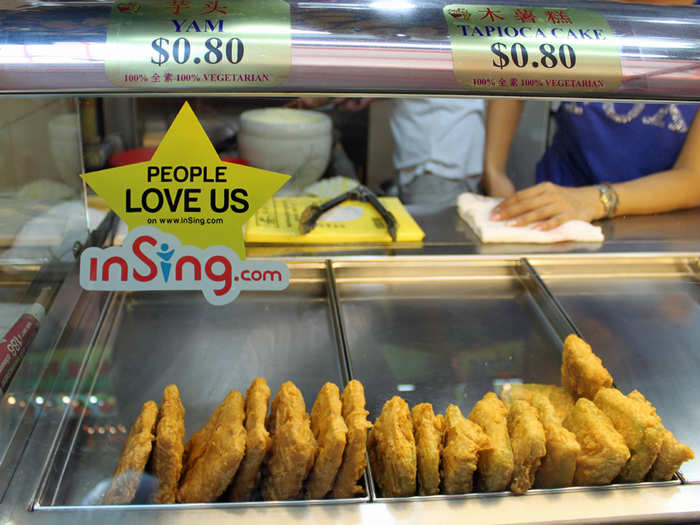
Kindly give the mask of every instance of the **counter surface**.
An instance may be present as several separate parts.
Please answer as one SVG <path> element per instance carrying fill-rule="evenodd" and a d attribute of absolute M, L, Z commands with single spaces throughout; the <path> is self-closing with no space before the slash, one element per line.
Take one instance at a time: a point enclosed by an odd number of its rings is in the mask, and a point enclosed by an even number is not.
<path fill-rule="evenodd" d="M 587 243 L 567 242 L 543 245 L 533 244 L 482 244 L 472 230 L 458 215 L 455 207 L 414 206 L 406 207 L 426 234 L 423 243 L 339 246 L 292 246 L 248 245 L 248 256 L 319 257 L 340 257 L 398 255 L 407 256 L 463 255 L 516 256 L 564 254 L 695 253 L 700 252 L 700 208 L 646 216 L 619 217 L 593 223 L 602 227 L 605 238 L 604 243 Z"/>

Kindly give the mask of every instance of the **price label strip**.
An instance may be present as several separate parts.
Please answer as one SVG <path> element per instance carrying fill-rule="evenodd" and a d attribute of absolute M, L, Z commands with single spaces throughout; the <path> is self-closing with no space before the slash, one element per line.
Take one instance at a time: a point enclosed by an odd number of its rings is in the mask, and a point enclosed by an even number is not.
<path fill-rule="evenodd" d="M 129 2 L 119 1 L 113 4 L 107 31 L 107 49 L 105 59 L 105 71 L 110 82 L 121 87 L 160 89 L 193 88 L 234 88 L 269 87 L 281 85 L 287 80 L 291 67 L 291 24 L 289 5 L 281 0 L 146 0 Z"/>
<path fill-rule="evenodd" d="M 619 47 L 604 16 L 590 10 L 578 9 L 482 5 L 452 4 L 444 7 L 443 11 L 449 30 L 455 77 L 460 84 L 471 91 L 488 92 L 549 92 L 573 93 L 614 91 L 621 84 L 621 72 Z"/>

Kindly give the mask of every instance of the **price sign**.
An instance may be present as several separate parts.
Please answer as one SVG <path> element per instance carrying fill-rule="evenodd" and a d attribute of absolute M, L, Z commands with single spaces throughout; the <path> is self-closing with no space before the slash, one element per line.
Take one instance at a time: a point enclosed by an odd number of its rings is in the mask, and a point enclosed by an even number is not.
<path fill-rule="evenodd" d="M 617 88 L 622 80 L 618 46 L 605 18 L 598 13 L 581 9 L 452 4 L 445 7 L 443 11 L 449 30 L 455 75 L 459 83 L 469 90 L 489 92 L 537 91 L 571 93 L 611 91 Z"/>
<path fill-rule="evenodd" d="M 279 86 L 287 80 L 291 65 L 291 34 L 290 11 L 288 4 L 281 0 L 148 0 L 144 1 L 117 1 L 112 8 L 107 34 L 107 48 L 105 68 L 108 79 L 115 85 L 127 87 L 157 89 L 192 88 L 219 88 L 223 89 Z"/>

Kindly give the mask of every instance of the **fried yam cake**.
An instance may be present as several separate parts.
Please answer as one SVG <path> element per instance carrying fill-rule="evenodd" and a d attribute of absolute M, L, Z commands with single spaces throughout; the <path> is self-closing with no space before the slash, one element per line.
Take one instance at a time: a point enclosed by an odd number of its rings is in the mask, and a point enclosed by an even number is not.
<path fill-rule="evenodd" d="M 594 399 L 594 404 L 607 415 L 616 429 L 623 437 L 631 455 L 618 476 L 618 481 L 629 482 L 642 482 L 658 457 L 663 441 L 663 430 L 656 418 L 651 415 L 644 403 L 624 395 L 616 388 L 601 388 L 597 393 Z"/>
<path fill-rule="evenodd" d="M 476 403 L 468 417 L 472 421 L 481 427 L 490 440 L 491 448 L 482 452 L 479 456 L 479 487 L 482 491 L 493 492 L 506 490 L 511 481 L 514 467 L 514 463 L 507 422 L 507 409 L 494 393 L 489 392 L 481 400 Z"/>
<path fill-rule="evenodd" d="M 634 389 L 627 397 L 635 400 L 641 402 L 643 407 L 655 420 L 662 433 L 662 444 L 656 460 L 647 476 L 647 481 L 668 481 L 672 479 L 675 472 L 679 470 L 680 466 L 686 461 L 694 459 L 694 454 L 691 448 L 677 440 L 671 431 L 666 429 L 652 404 L 638 391 Z"/>
<path fill-rule="evenodd" d="M 369 455 L 374 478 L 377 483 L 383 497 L 402 497 L 415 495 L 416 487 L 417 462 L 415 440 L 413 434 L 413 426 L 409 408 L 406 402 L 397 395 L 386 402 L 369 435 Z"/>
<path fill-rule="evenodd" d="M 245 405 L 246 449 L 245 454 L 226 497 L 230 501 L 245 501 L 250 500 L 260 478 L 260 471 L 262 463 L 270 449 L 272 444 L 272 440 L 266 428 L 265 423 L 271 391 L 264 378 L 257 377 L 253 381 L 246 392 Z"/>
<path fill-rule="evenodd" d="M 539 419 L 537 410 L 525 400 L 515 400 L 511 406 L 508 415 L 508 426 L 514 461 L 514 467 L 512 479 L 510 486 L 511 491 L 516 494 L 524 494 L 534 483 L 536 473 L 546 452 L 546 440 L 543 426 Z"/>
<path fill-rule="evenodd" d="M 548 399 L 552 406 L 559 423 L 563 421 L 568 413 L 573 407 L 576 401 L 572 394 L 562 386 L 548 384 L 526 383 L 509 383 L 500 396 L 507 408 L 514 400 L 521 399 L 532 403 L 533 396 L 539 394 L 544 396 Z"/>
<path fill-rule="evenodd" d="M 297 418 L 303 415 L 307 415 L 305 402 L 302 393 L 292 381 L 287 381 L 281 385 L 276 395 L 272 401 L 270 412 L 267 419 L 267 426 L 271 434 L 274 435 L 277 429 L 285 422 L 291 419 Z"/>
<path fill-rule="evenodd" d="M 184 449 L 185 427 L 185 410 L 181 401 L 179 391 L 176 385 L 168 385 L 164 390 L 163 399 L 158 416 L 152 462 L 153 474 L 159 481 L 158 489 L 152 501 L 157 504 L 170 504 L 175 503 L 177 490 L 182 470 L 182 462 Z"/>
<path fill-rule="evenodd" d="M 268 425 L 272 438 L 272 446 L 266 462 L 267 471 L 262 482 L 262 495 L 265 500 L 285 500 L 298 499 L 301 495 L 303 483 L 314 463 L 317 452 L 317 444 L 312 432 L 309 417 L 302 394 L 292 381 L 283 383 L 272 402 Z"/>
<path fill-rule="evenodd" d="M 342 415 L 348 429 L 346 446 L 343 455 L 343 459 L 331 494 L 333 498 L 350 498 L 362 493 L 363 489 L 357 483 L 367 465 L 367 431 L 373 425 L 366 419 L 369 413 L 365 408 L 366 403 L 363 385 L 358 380 L 351 380 L 345 387 L 341 398 L 342 404 Z"/>
<path fill-rule="evenodd" d="M 576 467 L 576 460 L 581 452 L 581 448 L 574 434 L 562 426 L 552 404 L 548 398 L 541 394 L 536 393 L 531 397 L 530 404 L 536 408 L 545 433 L 545 443 L 546 453 L 536 474 L 534 488 L 558 488 L 572 485 Z"/>
<path fill-rule="evenodd" d="M 192 468 L 205 449 L 220 417 L 225 404 L 221 403 L 215 410 L 202 428 L 192 435 L 185 445 L 183 456 L 183 475 Z"/>
<path fill-rule="evenodd" d="M 306 484 L 305 499 L 320 499 L 330 492 L 343 459 L 343 454 L 346 444 L 348 428 L 342 416 L 342 406 L 339 389 L 335 384 L 329 382 L 324 384 L 319 393 L 313 406 L 311 414 L 311 428 L 318 445 L 318 454 Z"/>
<path fill-rule="evenodd" d="M 158 407 L 155 402 L 149 401 L 144 404 L 140 413 L 131 428 L 120 456 L 110 484 L 103 498 L 103 504 L 110 505 L 131 503 L 139 485 L 151 453 L 155 427 L 158 414 Z"/>
<path fill-rule="evenodd" d="M 480 454 L 490 450 L 491 444 L 490 440 L 480 426 L 464 417 L 457 405 L 451 405 L 447 408 L 444 420 L 444 447 L 442 453 L 442 484 L 443 492 L 447 494 L 463 494 L 472 492 L 473 486 L 473 475 L 478 466 Z"/>
<path fill-rule="evenodd" d="M 603 366 L 600 358 L 594 354 L 590 346 L 582 339 L 573 333 L 565 339 L 561 367 L 562 385 L 576 397 L 583 397 L 592 400 L 599 389 L 604 387 L 608 388 L 612 386 L 613 380 L 607 369 Z"/>
<path fill-rule="evenodd" d="M 428 403 L 422 403 L 412 408 L 412 416 L 414 436 L 416 444 L 418 495 L 435 495 L 439 493 L 440 479 L 440 463 L 443 435 L 443 418 L 434 414 L 432 405 Z"/>
<path fill-rule="evenodd" d="M 215 412 L 218 416 L 212 427 L 212 432 L 206 440 L 200 454 L 192 464 L 191 468 L 185 472 L 182 482 L 177 494 L 177 500 L 182 503 L 209 502 L 215 501 L 228 487 L 236 473 L 245 452 L 246 442 L 246 432 L 243 424 L 245 416 L 244 399 L 240 392 L 233 390 L 226 397 L 220 406 Z"/>
<path fill-rule="evenodd" d="M 575 434 L 582 450 L 578 458 L 574 478 L 574 485 L 601 485 L 610 483 L 619 473 L 630 456 L 629 450 L 620 434 L 614 427 L 609 418 L 591 401 L 586 398 L 580 398 L 565 420 L 563 426 Z"/>

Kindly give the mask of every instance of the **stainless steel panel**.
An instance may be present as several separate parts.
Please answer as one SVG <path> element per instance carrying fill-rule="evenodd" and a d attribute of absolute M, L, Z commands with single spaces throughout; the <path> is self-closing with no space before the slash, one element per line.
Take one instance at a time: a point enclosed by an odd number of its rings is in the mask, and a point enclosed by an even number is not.
<path fill-rule="evenodd" d="M 260 376 L 266 379 L 274 395 L 283 381 L 292 380 L 303 392 L 309 412 L 321 385 L 330 380 L 342 387 L 346 377 L 326 281 L 326 265 L 321 262 L 290 264 L 291 284 L 287 291 L 275 293 L 243 293 L 234 303 L 221 307 L 210 306 L 200 293 L 138 293 L 116 294 L 96 340 L 90 349 L 85 368 L 73 398 L 84 401 L 67 410 L 33 508 L 46 510 L 98 504 L 111 475 L 131 424 L 145 401 L 151 399 L 160 404 L 164 387 L 171 383 L 178 384 L 186 411 L 187 438 L 202 426 L 229 390 L 236 389 L 244 393 L 253 378 Z M 145 503 L 145 495 L 137 495 L 136 503 Z M 209 505 L 183 505 L 178 507 L 204 508 Z M 248 505 L 226 502 L 225 507 Z M 367 501 L 367 497 L 344 501 Z"/>
<path fill-rule="evenodd" d="M 158 507 L 126 506 L 116 509 L 93 507 L 33 507 L 41 509 L 32 513 L 33 496 L 44 459 L 49 455 L 52 436 L 56 435 L 56 411 L 44 411 L 34 431 L 26 442 L 25 453 L 0 508 L 0 521 L 19 524 L 132 523 L 228 523 L 234 520 L 240 525 L 317 523 L 451 523 L 466 522 L 504 524 L 541 523 L 559 524 L 566 523 L 697 523 L 700 519 L 700 484 L 634 485 L 608 490 L 590 490 L 570 489 L 552 492 L 532 491 L 521 497 L 471 497 L 458 499 L 395 503 L 382 500 L 349 505 L 271 506 L 242 508 L 233 506 L 193 506 L 184 510 L 181 506 Z M 422 304 L 437 307 L 466 298 L 474 302 L 483 301 L 484 308 L 474 314 L 504 332 L 510 323 L 488 318 L 486 306 L 497 305 L 501 298 L 511 300 L 530 286 L 526 279 L 516 284 L 521 267 L 518 258 L 443 258 L 407 261 L 395 259 L 372 259 L 334 263 L 342 281 L 338 288 L 352 291 L 355 302 L 382 297 L 390 305 L 400 299 L 406 304 L 412 302 L 419 291 L 426 296 Z M 595 273 L 590 261 L 605 257 L 557 256 L 531 261 L 538 272 L 549 280 L 555 270 L 562 278 Z M 554 346 L 558 343 L 557 328 L 537 319 L 533 324 L 545 334 L 540 336 Z M 663 274 L 673 278 L 689 274 L 686 265 L 674 266 L 679 258 L 668 257 Z M 619 259 L 624 269 L 627 259 L 610 257 L 600 279 L 617 279 L 622 272 L 613 264 Z M 650 264 L 648 255 L 644 264 L 637 264 L 637 276 L 659 275 L 658 264 Z M 321 271 L 320 265 L 312 264 L 302 281 L 312 285 Z M 534 306 L 527 304 L 516 317 L 529 317 L 531 309 L 537 311 L 542 298 L 532 297 Z M 361 267 L 367 261 L 381 270 L 384 283 Z M 427 267 L 435 279 L 421 286 L 420 273 Z M 62 344 L 77 344 L 81 337 L 62 338 Z M 83 340 L 90 337 L 79 323 L 74 328 L 83 333 Z M 179 306 L 184 309 L 192 304 L 178 297 Z M 485 285 L 471 287 L 469 282 L 482 280 Z M 128 384 L 135 390 L 142 391 L 133 381 Z M 444 315 L 450 320 L 457 316 L 448 312 Z M 203 361 L 195 363 L 197 367 L 208 365 Z M 455 328 L 455 333 L 462 334 L 466 331 Z M 203 315 L 195 310 L 195 316 L 201 319 Z M 150 335 L 156 342 L 161 335 Z M 125 311 L 121 315 L 139 315 Z M 86 294 L 94 298 L 100 294 Z M 508 310 L 501 306 L 496 311 Z M 93 320 L 90 325 L 100 324 Z"/>
<path fill-rule="evenodd" d="M 272 91 L 279 93 L 323 92 L 393 94 L 434 94 L 492 96 L 498 92 L 476 93 L 459 86 L 454 77 L 451 48 L 441 8 L 451 2 L 438 0 L 403 2 L 293 0 L 289 2 L 292 16 L 292 69 L 288 82 Z M 23 4 L 11 3 L 0 9 L 0 42 L 4 45 L 0 57 L 0 83 L 3 91 L 13 93 L 46 92 L 128 92 L 125 88 L 112 86 L 105 77 L 104 62 L 109 52 L 105 45 L 110 3 L 98 1 L 38 2 Z M 613 93 L 587 95 L 622 99 L 659 98 L 667 100 L 699 98 L 700 15 L 693 8 L 673 6 L 634 6 L 594 2 L 540 2 L 533 0 L 523 5 L 590 9 L 605 16 L 620 47 L 622 85 Z M 546 95 L 565 98 L 571 94 L 557 89 Z M 543 96 L 539 93 L 521 92 L 522 96 Z M 272 92 L 268 89 L 253 89 L 258 92 Z M 522 5 L 505 0 L 505 4 Z"/>
<path fill-rule="evenodd" d="M 466 415 L 485 393 L 499 389 L 504 382 L 525 382 L 560 383 L 561 334 L 568 331 L 552 324 L 539 305 L 545 298 L 531 292 L 522 271 L 520 260 L 447 260 L 436 258 L 409 262 L 399 261 L 335 262 L 334 266 L 343 324 L 353 375 L 365 384 L 368 406 L 373 420 L 380 414 L 383 404 L 394 395 L 400 395 L 412 406 L 420 402 L 431 402 L 436 411 L 443 412 L 450 403 L 457 404 Z"/>
<path fill-rule="evenodd" d="M 654 404 L 666 427 L 698 453 L 700 449 L 700 412 L 697 405 L 700 393 L 700 276 L 692 266 L 697 263 L 697 257 L 641 257 L 562 259 L 554 261 L 530 260 L 547 285 L 561 303 L 611 373 L 617 386 L 625 393 L 637 388 Z M 681 473 L 688 482 L 700 483 L 700 458 L 682 465 Z"/>

